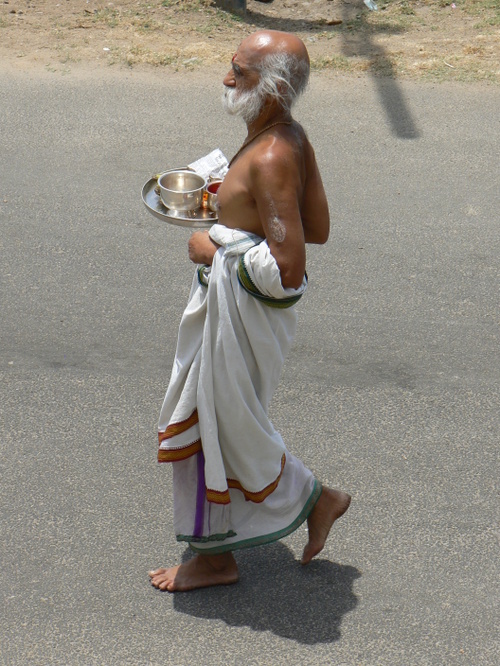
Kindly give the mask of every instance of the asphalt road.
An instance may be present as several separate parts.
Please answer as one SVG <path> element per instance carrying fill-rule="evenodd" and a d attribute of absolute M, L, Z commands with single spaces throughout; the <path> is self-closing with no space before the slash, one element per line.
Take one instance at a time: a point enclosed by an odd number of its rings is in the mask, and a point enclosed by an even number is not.
<path fill-rule="evenodd" d="M 1 420 L 1 584 L 0 663 L 4 666 L 324 665 L 347 666 L 496 666 L 499 662 L 499 381 L 499 89 L 316 76 L 297 110 L 315 146 L 332 210 L 331 242 L 308 250 L 309 291 L 299 305 L 300 329 L 271 411 L 289 447 L 324 481 L 352 492 L 353 506 L 335 528 L 322 555 L 305 570 L 297 563 L 305 538 L 304 527 L 279 544 L 239 553 L 240 584 L 174 596 L 152 589 L 145 574 L 149 568 L 175 562 L 188 554 L 173 539 L 170 468 L 156 465 L 156 424 L 174 353 L 177 329 L 193 272 L 185 254 L 189 231 L 163 224 L 148 213 L 139 199 L 143 183 L 156 171 L 188 163 L 219 146 L 230 157 L 244 137 L 243 126 L 219 112 L 219 87 L 206 74 L 72 73 L 7 73 L 0 73 Z"/>

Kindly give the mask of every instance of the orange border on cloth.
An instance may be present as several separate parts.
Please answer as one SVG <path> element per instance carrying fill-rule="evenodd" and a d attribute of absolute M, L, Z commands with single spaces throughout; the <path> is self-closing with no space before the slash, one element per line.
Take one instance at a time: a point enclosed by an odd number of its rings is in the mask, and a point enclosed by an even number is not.
<path fill-rule="evenodd" d="M 202 450 L 201 440 L 199 439 L 185 447 L 174 449 L 158 449 L 158 463 L 171 462 L 175 462 L 184 460 L 197 453 Z"/>
<path fill-rule="evenodd" d="M 181 422 L 175 423 L 169 425 L 164 432 L 159 432 L 158 435 L 160 444 L 166 439 L 173 437 L 181 433 L 186 431 L 194 425 L 199 422 L 197 409 L 195 409 L 191 416 Z"/>
<path fill-rule="evenodd" d="M 174 462 L 186 459 L 202 450 L 201 441 L 199 438 L 197 440 L 183 447 L 179 447 L 171 449 L 165 449 L 159 448 L 158 453 L 158 462 Z M 164 432 L 158 432 L 159 446 L 166 440 L 187 431 L 199 422 L 197 409 L 195 409 L 191 415 L 183 421 L 169 425 Z"/>
<path fill-rule="evenodd" d="M 246 500 L 256 503 L 261 503 L 276 489 L 282 476 L 286 461 L 286 456 L 284 453 L 281 460 L 281 469 L 280 473 L 276 479 L 263 489 L 260 491 L 254 492 L 246 490 L 241 484 L 240 482 L 234 479 L 227 479 L 228 487 L 234 489 L 240 490 L 244 495 Z M 229 491 L 217 491 L 207 488 L 206 492 L 207 500 L 214 503 L 221 504 L 226 504 L 230 503 L 230 498 Z"/>
<path fill-rule="evenodd" d="M 281 459 L 281 469 L 277 478 L 262 490 L 258 491 L 250 491 L 244 488 L 238 480 L 227 478 L 228 488 L 240 490 L 244 495 L 246 500 L 256 503 L 261 503 L 276 489 L 282 476 L 286 461 L 286 455 L 284 453 Z M 173 449 L 165 449 L 159 448 L 158 453 L 158 463 L 182 461 L 199 452 L 202 451 L 201 438 L 185 446 Z M 198 413 L 196 408 L 191 416 L 183 421 L 168 425 L 165 432 L 158 432 L 159 444 L 171 438 L 188 430 L 199 422 Z M 206 495 L 207 501 L 223 505 L 231 503 L 229 490 L 220 491 L 208 488 L 206 488 Z"/>
<path fill-rule="evenodd" d="M 207 501 L 217 504 L 221 504 L 225 505 L 230 503 L 230 496 L 228 490 L 222 491 L 218 491 L 206 488 L 206 495 Z"/>

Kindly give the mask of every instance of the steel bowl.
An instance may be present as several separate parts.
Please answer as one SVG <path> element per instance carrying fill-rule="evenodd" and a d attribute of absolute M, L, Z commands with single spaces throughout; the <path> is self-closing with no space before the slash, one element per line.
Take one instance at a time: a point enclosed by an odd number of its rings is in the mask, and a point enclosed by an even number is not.
<path fill-rule="evenodd" d="M 204 192 L 206 185 L 206 180 L 201 176 L 194 172 L 186 170 L 168 171 L 161 175 L 158 180 L 158 186 L 160 190 L 160 197 L 163 203 L 167 208 L 182 211 L 196 210 L 202 205 Z"/>

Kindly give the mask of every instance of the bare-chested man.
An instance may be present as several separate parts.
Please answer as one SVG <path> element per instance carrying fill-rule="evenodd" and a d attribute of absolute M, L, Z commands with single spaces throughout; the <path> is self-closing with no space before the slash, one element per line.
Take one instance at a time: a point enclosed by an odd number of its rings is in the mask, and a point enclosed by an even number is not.
<path fill-rule="evenodd" d="M 241 345 L 241 362 L 232 351 L 230 360 L 250 368 L 249 374 L 260 397 L 265 381 L 266 361 L 256 369 L 254 359 L 259 341 L 249 353 L 256 316 L 269 318 L 273 332 L 279 326 L 287 327 L 291 311 L 257 301 L 241 289 L 236 259 L 229 258 L 231 244 L 223 241 L 225 231 L 238 230 L 260 245 L 260 256 L 251 261 L 272 263 L 279 276 L 285 297 L 298 293 L 305 283 L 306 243 L 325 243 L 329 235 L 329 216 L 327 200 L 313 150 L 301 125 L 292 119 L 291 106 L 306 86 L 309 72 L 309 58 L 303 42 L 291 34 L 274 31 L 260 31 L 244 39 L 233 58 L 231 68 L 224 80 L 223 102 L 228 112 L 242 117 L 247 126 L 247 138 L 233 159 L 226 177 L 218 192 L 218 232 L 195 232 L 189 240 L 189 257 L 194 263 L 212 268 L 211 280 L 219 280 L 218 293 L 210 296 L 216 285 L 208 286 L 208 313 L 218 312 L 208 328 L 217 329 L 224 348 L 224 331 L 236 329 Z M 177 539 L 188 541 L 197 554 L 186 563 L 149 572 L 152 585 L 162 590 L 181 591 L 213 585 L 236 583 L 239 571 L 232 550 L 272 541 L 296 529 L 303 520 L 307 520 L 309 537 L 301 561 L 305 565 L 322 550 L 332 525 L 349 508 L 350 496 L 341 491 L 323 487 L 312 479 L 311 473 L 280 444 L 281 470 L 274 481 L 251 492 L 245 473 L 235 478 L 230 453 L 220 444 L 224 461 L 229 460 L 228 491 L 211 491 L 205 474 L 210 474 L 209 445 L 210 429 L 202 419 L 203 406 L 197 403 L 192 414 L 176 420 L 172 406 L 160 432 L 163 460 L 174 462 L 174 496 L 176 465 L 182 477 L 177 486 L 180 497 L 174 499 L 174 510 L 180 515 Z M 218 343 L 202 340 L 198 356 L 208 353 L 213 374 L 217 378 L 227 360 L 223 355 L 217 361 Z M 224 437 L 224 423 L 239 406 L 233 401 L 228 408 L 215 404 L 221 443 Z M 166 404 L 178 400 L 190 380 L 176 378 L 179 388 L 167 391 Z M 224 329 L 224 311 L 234 309 L 253 308 L 247 325 L 244 313 L 238 311 Z M 195 494 L 202 483 L 203 496 L 191 511 L 180 505 Z M 204 295 L 192 292 L 192 313 L 205 306 Z M 222 283 L 229 285 L 231 304 L 220 303 Z M 253 533 L 248 525 L 268 519 L 274 524 L 267 530 L 260 524 Z M 210 522 L 226 525 L 222 531 L 210 532 Z M 258 414 L 255 418 L 267 418 L 267 398 L 261 401 L 266 415 Z M 283 523 L 273 517 L 272 511 L 284 513 Z M 261 429 L 270 431 L 272 444 L 278 435 L 266 426 Z M 275 352 L 269 356 L 269 372 L 273 373 L 272 365 Z M 243 437 L 239 447 L 251 446 L 254 440 L 246 444 Z M 198 479 L 188 491 L 190 478 Z M 198 401 L 203 403 L 203 392 L 198 391 Z M 238 400 L 237 389 L 231 399 Z M 261 275 L 258 264 L 255 275 Z"/>

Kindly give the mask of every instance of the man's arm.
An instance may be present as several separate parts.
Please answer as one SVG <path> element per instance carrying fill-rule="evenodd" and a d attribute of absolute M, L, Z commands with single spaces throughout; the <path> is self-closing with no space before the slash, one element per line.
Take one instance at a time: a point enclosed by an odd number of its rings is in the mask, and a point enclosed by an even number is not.
<path fill-rule="evenodd" d="M 329 236 L 330 226 L 330 218 L 327 198 L 312 146 L 307 142 L 306 149 L 306 181 L 301 209 L 302 215 L 302 221 L 306 243 L 323 244 L 327 242 Z"/>
<path fill-rule="evenodd" d="M 255 200 L 258 212 L 270 250 L 276 261 L 280 271 L 282 286 L 286 288 L 299 288 L 304 278 L 306 261 L 305 240 L 300 210 L 300 201 L 303 191 L 299 168 L 293 149 L 282 142 L 274 142 L 266 150 L 255 157 L 250 168 L 250 191 Z"/>

